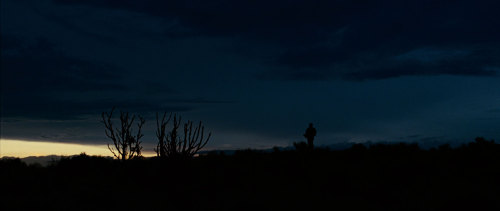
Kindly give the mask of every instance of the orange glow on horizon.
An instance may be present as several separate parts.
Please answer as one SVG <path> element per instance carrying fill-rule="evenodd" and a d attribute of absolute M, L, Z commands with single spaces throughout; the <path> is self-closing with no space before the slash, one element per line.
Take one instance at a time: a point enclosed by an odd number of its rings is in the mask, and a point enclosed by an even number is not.
<path fill-rule="evenodd" d="M 70 143 L 47 142 L 35 141 L 13 140 L 5 139 L 0 139 L 0 157 L 17 157 L 22 158 L 30 156 L 42 156 L 53 155 L 64 156 L 77 155 L 84 152 L 88 155 L 109 156 L 113 156 L 107 147 L 107 145 L 89 145 Z M 147 157 L 157 155 L 150 152 L 144 152 L 143 156 Z"/>

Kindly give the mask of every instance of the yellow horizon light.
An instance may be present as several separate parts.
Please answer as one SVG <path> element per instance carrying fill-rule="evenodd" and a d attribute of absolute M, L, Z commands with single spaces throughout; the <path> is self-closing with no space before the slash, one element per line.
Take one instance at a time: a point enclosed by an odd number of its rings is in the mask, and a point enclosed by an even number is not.
<path fill-rule="evenodd" d="M 35 141 L 16 140 L 6 139 L 0 139 L 0 157 L 15 157 L 22 158 L 32 156 L 46 156 L 50 155 L 65 156 L 77 155 L 81 153 L 85 153 L 88 155 L 104 156 L 108 156 L 113 157 L 112 153 L 108 149 L 107 145 L 90 145 L 70 143 L 49 142 Z M 146 152 L 143 156 L 152 156 L 155 154 Z"/>

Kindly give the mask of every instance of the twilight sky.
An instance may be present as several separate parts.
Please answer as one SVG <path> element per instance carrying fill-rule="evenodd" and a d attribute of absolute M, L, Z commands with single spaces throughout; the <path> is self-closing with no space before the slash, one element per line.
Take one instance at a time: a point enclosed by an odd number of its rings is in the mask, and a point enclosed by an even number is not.
<path fill-rule="evenodd" d="M 154 130 L 154 113 L 163 111 L 179 113 L 186 119 L 203 122 L 214 135 L 208 148 L 261 148 L 287 145 L 303 139 L 302 135 L 309 122 L 313 122 L 318 131 L 317 145 L 351 142 L 381 141 L 454 142 L 472 141 L 477 135 L 500 140 L 500 11 L 500 1 L 462 0 L 352 0 L 306 1 L 278 0 L 205 1 L 125 0 L 1 0 L 1 138 L 6 139 L 87 144 L 107 144 L 103 126 L 99 121 L 100 113 L 115 107 L 146 116 L 145 150 L 152 150 L 155 143 Z"/>

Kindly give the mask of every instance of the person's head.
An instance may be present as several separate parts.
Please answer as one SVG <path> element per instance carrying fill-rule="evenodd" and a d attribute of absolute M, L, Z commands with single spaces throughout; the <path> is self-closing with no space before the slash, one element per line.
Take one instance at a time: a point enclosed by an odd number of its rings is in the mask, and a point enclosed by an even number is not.
<path fill-rule="evenodd" d="M 309 127 L 313 127 L 313 123 L 309 123 Z"/>

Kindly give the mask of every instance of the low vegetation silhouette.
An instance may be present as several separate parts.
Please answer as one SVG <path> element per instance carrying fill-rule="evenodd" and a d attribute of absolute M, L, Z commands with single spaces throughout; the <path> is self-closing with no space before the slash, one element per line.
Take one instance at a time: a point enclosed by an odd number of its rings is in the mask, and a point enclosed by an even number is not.
<path fill-rule="evenodd" d="M 498 210 L 500 206 L 500 145 L 486 138 L 478 138 L 472 142 L 455 148 L 445 145 L 425 150 L 414 143 L 374 144 L 355 144 L 346 150 L 333 150 L 317 147 L 310 151 L 305 144 L 305 150 L 291 150 L 276 147 L 272 150 L 240 150 L 231 155 L 217 151 L 204 152 L 191 159 L 164 159 L 152 158 L 121 160 L 83 154 L 65 158 L 46 167 L 38 165 L 27 165 L 18 159 L 0 159 L 0 179 L 4 195 L 1 199 L 2 208 L 9 211 L 13 206 L 16 210 L 44 208 L 60 210 L 126 209 L 149 210 L 153 209 L 172 210 L 364 210 Z"/>

